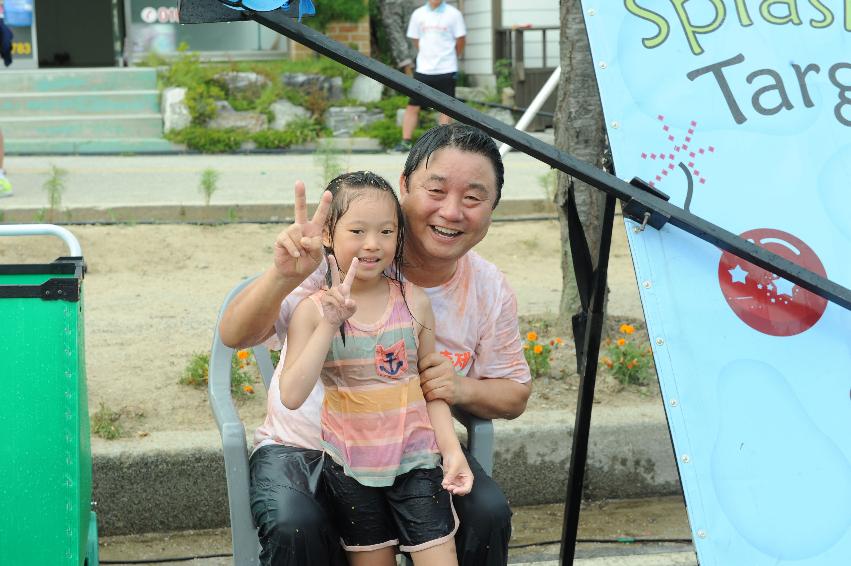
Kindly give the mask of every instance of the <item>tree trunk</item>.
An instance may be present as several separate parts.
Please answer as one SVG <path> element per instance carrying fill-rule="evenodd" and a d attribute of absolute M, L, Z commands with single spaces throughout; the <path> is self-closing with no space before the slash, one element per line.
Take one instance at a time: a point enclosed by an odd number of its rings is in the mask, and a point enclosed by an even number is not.
<path fill-rule="evenodd" d="M 589 44 L 585 28 L 580 0 L 560 0 L 560 23 L 561 29 L 560 54 L 561 71 L 554 122 L 556 147 L 586 162 L 600 166 L 604 164 L 606 149 L 605 126 Z M 562 294 L 560 304 L 559 317 L 562 322 L 567 322 L 573 314 L 582 310 L 576 285 L 568 239 L 567 220 L 563 209 L 570 186 L 574 187 L 577 207 L 591 252 L 593 263 L 597 265 L 597 253 L 599 245 L 604 193 L 560 171 L 554 200 L 559 212 L 562 241 Z"/>

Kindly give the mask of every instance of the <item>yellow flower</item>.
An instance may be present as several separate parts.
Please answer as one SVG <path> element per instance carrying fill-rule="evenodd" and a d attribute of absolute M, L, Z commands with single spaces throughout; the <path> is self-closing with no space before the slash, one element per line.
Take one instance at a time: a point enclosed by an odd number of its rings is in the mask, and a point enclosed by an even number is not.
<path fill-rule="evenodd" d="M 524 350 L 528 350 L 529 349 L 529 345 L 528 344 L 524 344 L 523 347 Z"/>
<path fill-rule="evenodd" d="M 627 324 L 622 324 L 619 329 L 621 333 L 628 334 L 633 334 L 635 331 L 635 327 L 631 325 Z"/>
<path fill-rule="evenodd" d="M 243 391 L 248 394 L 254 394 L 254 390 L 252 386 L 250 385 L 244 385 L 243 387 Z"/>
<path fill-rule="evenodd" d="M 526 336 L 527 340 L 531 341 L 535 341 L 539 338 L 538 337 L 537 333 L 534 331 L 529 331 Z"/>
<path fill-rule="evenodd" d="M 543 351 L 543 346 L 539 344 L 537 345 L 535 345 L 533 350 L 535 354 L 541 354 Z"/>
<path fill-rule="evenodd" d="M 246 350 L 238 350 L 237 355 L 238 359 L 242 360 L 246 360 L 249 356 L 250 355 L 248 351 Z"/>
<path fill-rule="evenodd" d="M 622 338 L 619 338 L 617 341 L 617 345 L 619 346 L 623 346 L 626 344 L 626 340 Z"/>

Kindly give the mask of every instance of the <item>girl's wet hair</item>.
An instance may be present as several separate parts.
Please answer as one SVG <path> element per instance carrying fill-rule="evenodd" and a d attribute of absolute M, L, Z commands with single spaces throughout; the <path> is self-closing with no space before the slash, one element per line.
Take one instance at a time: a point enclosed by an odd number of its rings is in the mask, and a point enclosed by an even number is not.
<path fill-rule="evenodd" d="M 393 200 L 396 217 L 397 227 L 396 248 L 390 267 L 388 277 L 398 286 L 407 306 L 404 290 L 404 285 L 401 279 L 405 233 L 405 225 L 404 218 L 398 198 L 390 184 L 382 177 L 370 171 L 357 171 L 342 174 L 331 180 L 326 189 L 332 194 L 332 198 L 328 220 L 326 226 L 328 230 L 331 247 L 325 246 L 326 255 L 333 253 L 333 238 L 336 225 L 339 220 L 348 210 L 352 202 L 373 192 L 384 193 Z M 326 275 L 326 286 L 332 287 L 330 268 Z M 341 327 L 341 335 L 345 345 L 345 322 Z"/>

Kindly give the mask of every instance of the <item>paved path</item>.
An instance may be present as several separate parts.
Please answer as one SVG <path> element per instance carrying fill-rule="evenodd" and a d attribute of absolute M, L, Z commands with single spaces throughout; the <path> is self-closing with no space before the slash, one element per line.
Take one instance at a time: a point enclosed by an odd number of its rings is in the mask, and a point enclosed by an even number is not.
<path fill-rule="evenodd" d="M 110 209 L 158 207 L 203 207 L 204 201 L 199 185 L 202 172 L 211 168 L 219 173 L 218 189 L 211 198 L 211 205 L 222 207 L 269 207 L 270 212 L 286 215 L 293 200 L 292 185 L 297 178 L 306 181 L 309 202 L 316 202 L 324 184 L 323 180 L 343 170 L 367 169 L 379 173 L 397 186 L 405 155 L 393 153 L 363 154 L 285 154 L 121 156 L 9 156 L 4 166 L 15 190 L 15 196 L 0 201 L 0 209 L 5 213 L 6 219 L 27 220 L 16 215 L 33 212 L 48 206 L 47 192 L 42 188 L 53 166 L 67 172 L 61 210 L 71 209 L 71 220 L 78 219 L 73 211 L 85 209 Z M 497 211 L 503 214 L 529 213 L 533 210 L 512 208 L 512 203 L 535 201 L 540 205 L 549 200 L 541 178 L 547 175 L 549 167 L 523 154 L 511 153 L 505 157 L 506 172 L 502 204 Z M 143 212 L 132 220 L 145 220 Z M 110 220 L 107 212 L 102 219 Z"/>

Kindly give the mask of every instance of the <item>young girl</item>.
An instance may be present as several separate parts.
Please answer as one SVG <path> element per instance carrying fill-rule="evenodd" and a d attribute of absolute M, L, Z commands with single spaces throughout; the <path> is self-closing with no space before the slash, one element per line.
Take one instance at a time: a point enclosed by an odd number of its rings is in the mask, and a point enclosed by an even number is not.
<path fill-rule="evenodd" d="M 332 193 L 331 212 L 322 239 L 328 255 L 331 288 L 306 298 L 295 310 L 288 331 L 288 349 L 280 384 L 281 401 L 289 410 L 300 407 L 320 376 L 326 392 L 322 412 L 322 444 L 327 456 L 323 470 L 333 516 L 351 564 L 395 565 L 395 547 L 411 553 L 415 565 L 457 565 L 453 536 L 459 524 L 449 496 L 470 493 L 473 477 L 454 431 L 449 406 L 442 401 L 425 402 L 419 383 L 418 358 L 435 350 L 434 318 L 428 298 L 421 289 L 400 281 L 404 229 L 401 208 L 393 190 L 383 178 L 367 171 L 339 175 L 327 188 Z"/>

